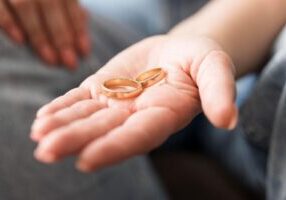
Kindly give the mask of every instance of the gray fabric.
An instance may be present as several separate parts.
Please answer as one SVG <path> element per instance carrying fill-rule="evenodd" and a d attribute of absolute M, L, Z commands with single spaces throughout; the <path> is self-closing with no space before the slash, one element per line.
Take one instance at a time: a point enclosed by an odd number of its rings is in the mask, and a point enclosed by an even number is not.
<path fill-rule="evenodd" d="M 192 131 L 191 139 L 195 140 L 194 142 L 198 147 L 201 150 L 207 155 L 211 157 L 217 161 L 222 165 L 226 172 L 230 173 L 237 181 L 245 186 L 249 189 L 258 194 L 264 195 L 266 190 L 266 173 L 267 153 L 253 143 L 249 142 L 249 140 L 246 136 L 243 128 L 239 125 L 235 130 L 229 131 L 222 129 L 218 129 L 211 125 L 205 117 L 198 119 L 198 123 L 195 128 L 195 132 Z"/>
<path fill-rule="evenodd" d="M 279 101 L 275 118 L 274 127 L 269 157 L 268 168 L 268 200 L 286 200 L 286 144 L 285 146 L 286 136 L 285 132 L 286 126 L 286 85 L 285 83 L 284 88 Z M 285 53 L 284 66 L 284 72 L 286 68 L 286 55 Z"/>
<path fill-rule="evenodd" d="M 170 23 L 168 28 L 170 28 L 175 25 L 180 21 L 190 16 L 196 12 L 210 0 L 166 0 L 164 1 L 168 2 L 169 6 L 166 15 L 166 16 L 170 17 L 168 18 Z"/>
<path fill-rule="evenodd" d="M 274 57 L 265 69 L 261 74 L 253 93 L 242 108 L 241 113 L 241 123 L 244 128 L 245 134 L 247 134 L 249 139 L 266 150 L 269 148 L 269 144 L 273 126 L 277 106 L 280 98 L 281 92 L 286 80 L 286 75 L 285 64 L 286 63 L 282 62 L 285 55 L 284 51 L 279 51 Z"/>
<path fill-rule="evenodd" d="M 94 72 L 113 55 L 125 46 L 139 38 L 129 34 L 114 25 L 106 25 L 105 21 L 97 20 L 92 29 L 94 47 L 95 47 L 91 57 L 85 61 L 81 63 L 80 68 L 76 73 L 71 73 L 61 69 L 52 69 L 44 64 L 30 52 L 27 48 L 17 46 L 9 41 L 2 33 L 0 36 L 0 160 L 0 200 L 61 200 L 65 199 L 74 200 L 102 199 L 106 200 L 121 199 L 167 199 L 157 179 L 150 166 L 147 158 L 143 157 L 137 157 L 122 164 L 99 172 L 88 175 L 81 174 L 74 169 L 72 158 L 53 166 L 45 166 L 35 161 L 33 157 L 33 150 L 35 146 L 29 139 L 29 131 L 36 111 L 40 106 L 76 86 L 90 74 Z"/>
<path fill-rule="evenodd" d="M 286 27 L 280 37 L 274 49 L 274 56 L 262 72 L 253 93 L 243 106 L 241 113 L 241 122 L 244 133 L 250 142 L 251 140 L 253 145 L 261 149 L 260 152 L 267 151 L 268 153 L 267 159 L 266 186 L 267 199 L 272 200 L 286 200 L 286 147 L 285 143 L 286 139 L 286 135 L 285 131 L 286 127 L 285 117 L 286 93 L 286 32 Z"/>

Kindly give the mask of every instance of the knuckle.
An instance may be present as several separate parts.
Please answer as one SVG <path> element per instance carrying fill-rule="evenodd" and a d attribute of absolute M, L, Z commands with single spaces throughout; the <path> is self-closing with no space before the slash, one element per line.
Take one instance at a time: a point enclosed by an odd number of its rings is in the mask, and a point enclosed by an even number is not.
<path fill-rule="evenodd" d="M 40 33 L 37 31 L 30 31 L 30 35 L 29 38 L 31 42 L 34 45 L 32 46 L 37 46 L 41 45 L 46 44 L 48 45 L 49 43 L 47 38 L 44 34 Z"/>
<path fill-rule="evenodd" d="M 51 117 L 47 117 L 42 123 L 43 127 L 45 127 L 46 128 L 51 126 L 52 125 L 57 124 L 55 123 L 59 122 L 59 120 L 57 116 L 49 116 Z"/>
<path fill-rule="evenodd" d="M 225 51 L 219 50 L 213 50 L 215 51 L 211 51 L 207 56 L 207 57 L 211 64 L 214 61 L 221 65 L 219 66 L 222 67 L 223 67 L 227 69 L 230 68 L 233 74 L 237 73 L 232 59 Z"/>
<path fill-rule="evenodd" d="M 48 127 L 52 124 L 54 120 L 49 117 L 47 118 L 41 119 L 38 121 L 37 122 L 34 127 L 34 131 L 44 133 L 46 133 L 49 129 Z"/>
<path fill-rule="evenodd" d="M 84 115 L 88 114 L 89 112 L 90 114 L 90 111 L 93 105 L 88 102 L 88 100 L 85 100 L 78 102 L 73 105 L 72 108 L 76 111 L 82 113 Z"/>
<path fill-rule="evenodd" d="M 210 52 L 207 56 L 207 58 L 216 60 L 217 61 L 221 63 L 228 64 L 231 60 L 231 59 L 227 53 L 221 50 L 214 50 Z"/>
<path fill-rule="evenodd" d="M 54 133 L 56 136 L 59 142 L 60 141 L 64 142 L 71 141 L 73 140 L 70 140 L 73 135 L 69 133 L 71 133 L 71 131 L 67 128 L 62 128 L 62 129 L 54 131 Z"/>
<path fill-rule="evenodd" d="M 72 38 L 69 34 L 63 37 L 55 37 L 54 42 L 55 46 L 62 48 L 63 47 L 68 47 L 73 45 L 73 40 Z"/>

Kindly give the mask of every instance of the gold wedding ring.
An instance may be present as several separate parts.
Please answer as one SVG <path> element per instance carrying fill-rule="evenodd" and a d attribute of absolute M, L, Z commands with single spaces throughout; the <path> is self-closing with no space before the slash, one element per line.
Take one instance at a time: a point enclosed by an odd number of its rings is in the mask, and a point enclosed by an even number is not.
<path fill-rule="evenodd" d="M 138 75 L 135 80 L 133 80 L 125 78 L 118 78 L 110 79 L 106 81 L 102 84 L 102 92 L 105 96 L 118 99 L 126 99 L 136 97 L 142 93 L 144 89 L 153 85 L 159 82 L 165 78 L 166 74 L 163 70 L 162 68 L 153 68 L 151 69 L 146 71 Z"/>
<path fill-rule="evenodd" d="M 163 70 L 162 68 L 153 68 L 151 69 L 146 71 L 138 75 L 135 80 L 140 83 L 142 84 L 143 88 L 146 88 L 151 86 L 157 83 L 163 79 L 165 78 L 166 74 Z"/>
<path fill-rule="evenodd" d="M 122 78 L 115 78 L 105 81 L 102 85 L 102 93 L 108 97 L 119 99 L 126 99 L 135 97 L 141 94 L 143 90 L 142 84 L 136 81 L 130 79 Z"/>

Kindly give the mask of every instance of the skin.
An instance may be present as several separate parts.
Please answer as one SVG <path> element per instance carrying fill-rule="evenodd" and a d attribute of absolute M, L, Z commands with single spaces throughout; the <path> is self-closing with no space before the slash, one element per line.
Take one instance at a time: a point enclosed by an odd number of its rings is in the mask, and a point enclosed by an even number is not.
<path fill-rule="evenodd" d="M 72 70 L 76 69 L 78 56 L 86 56 L 90 50 L 90 41 L 88 33 L 86 29 L 87 23 L 85 11 L 80 6 L 77 0 L 0 0 L 0 9 L 1 15 L 0 22 L 0 26 L 16 43 L 23 44 L 27 39 L 33 48 L 44 61 L 52 65 L 58 64 L 60 63 L 66 66 L 66 68 Z"/>
<path fill-rule="evenodd" d="M 285 1 L 276 1 L 275 5 L 272 1 L 250 0 L 218 0 L 211 3 L 197 14 L 174 28 L 169 34 L 148 38 L 132 46 L 115 57 L 95 74 L 88 78 L 78 87 L 41 108 L 32 127 L 31 139 L 39 143 L 34 156 L 40 161 L 46 163 L 53 163 L 71 155 L 78 155 L 77 168 L 84 172 L 90 172 L 122 161 L 136 155 L 148 152 L 161 144 L 172 134 L 189 124 L 198 113 L 203 112 L 214 126 L 221 128 L 232 129 L 236 126 L 238 119 L 238 113 L 235 103 L 235 78 L 247 72 L 257 70 L 262 59 L 261 56 L 266 54 L 268 46 L 285 23 L 286 19 L 282 6 L 286 5 Z M 101 94 L 100 86 L 104 80 L 117 77 L 133 78 L 143 71 L 160 65 L 168 74 L 164 82 L 146 89 L 139 97 L 122 101 L 108 98 Z M 252 25 L 248 27 L 243 16 L 253 16 L 253 12 L 262 15 L 253 19 Z M 270 25 L 277 31 L 269 30 L 267 26 L 261 27 L 260 20 L 272 22 L 276 25 Z M 233 12 L 222 12 L 223 9 L 233 3 L 234 7 L 229 7 Z M 256 31 L 262 35 L 257 37 Z M 261 48 L 257 51 L 255 45 Z M 238 40 L 247 42 L 234 42 Z M 236 34 L 238 29 L 241 34 Z"/>

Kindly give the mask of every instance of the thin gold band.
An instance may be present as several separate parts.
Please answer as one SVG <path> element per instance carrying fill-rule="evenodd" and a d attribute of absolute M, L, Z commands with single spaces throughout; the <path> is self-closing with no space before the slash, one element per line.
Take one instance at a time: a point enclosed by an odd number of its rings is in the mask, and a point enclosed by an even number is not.
<path fill-rule="evenodd" d="M 137 96 L 141 94 L 143 90 L 142 86 L 140 83 L 130 79 L 120 78 L 114 78 L 116 79 L 112 79 L 105 81 L 102 85 L 102 93 L 107 96 L 113 98 L 119 99 L 123 99 L 132 98 Z M 126 89 L 126 91 L 117 91 L 116 88 L 126 88 L 128 87 L 133 89 Z"/>
<path fill-rule="evenodd" d="M 140 83 L 142 84 L 143 88 L 146 88 L 151 86 L 157 83 L 163 79 L 165 78 L 166 74 L 162 68 L 153 68 L 151 69 L 140 74 L 139 74 L 135 80 Z"/>

